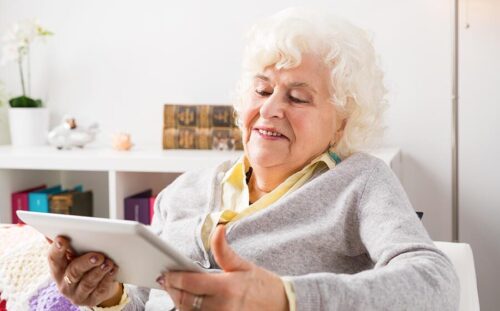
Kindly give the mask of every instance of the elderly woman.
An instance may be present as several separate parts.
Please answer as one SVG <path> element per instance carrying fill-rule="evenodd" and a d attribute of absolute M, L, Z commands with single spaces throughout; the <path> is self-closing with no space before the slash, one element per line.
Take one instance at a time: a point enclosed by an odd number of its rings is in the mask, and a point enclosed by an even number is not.
<path fill-rule="evenodd" d="M 109 310 L 166 310 L 174 304 L 180 310 L 454 310 L 458 304 L 458 281 L 450 261 L 433 244 L 410 204 L 398 180 L 383 162 L 359 150 L 366 147 L 371 138 L 380 134 L 382 113 L 385 108 L 383 75 L 376 63 L 373 47 L 364 32 L 348 23 L 316 12 L 289 8 L 252 27 L 246 48 L 242 77 L 235 106 L 243 135 L 244 155 L 234 163 L 224 163 L 216 168 L 187 173 L 179 177 L 158 195 L 152 227 L 159 235 L 205 267 L 222 269 L 221 273 L 167 272 L 156 280 L 166 291 L 143 289 L 117 283 L 112 279 L 117 267 L 100 253 L 88 253 L 75 258 L 69 253 L 70 243 L 61 237 L 52 246 L 49 254 L 51 270 L 61 292 L 76 304 L 105 307 L 117 306 Z"/>

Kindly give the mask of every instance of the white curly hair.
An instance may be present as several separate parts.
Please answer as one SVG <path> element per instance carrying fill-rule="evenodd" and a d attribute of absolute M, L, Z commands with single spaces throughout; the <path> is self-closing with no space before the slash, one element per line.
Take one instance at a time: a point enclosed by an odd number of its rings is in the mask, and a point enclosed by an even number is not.
<path fill-rule="evenodd" d="M 286 68 L 293 68 L 301 64 L 302 53 L 313 53 L 322 59 L 330 72 L 331 81 L 330 86 L 331 101 L 337 111 L 346 121 L 343 134 L 330 148 L 343 159 L 358 151 L 370 148 L 382 137 L 384 129 L 382 117 L 387 105 L 385 97 L 387 91 L 383 82 L 383 73 L 378 63 L 374 48 L 368 35 L 365 31 L 346 21 L 325 12 L 302 8 L 289 8 L 263 20 L 252 27 L 248 34 L 243 59 L 242 74 L 236 90 L 234 105 L 237 116 L 248 100 L 248 94 L 252 78 L 269 66 L 273 66 L 277 69 Z"/>

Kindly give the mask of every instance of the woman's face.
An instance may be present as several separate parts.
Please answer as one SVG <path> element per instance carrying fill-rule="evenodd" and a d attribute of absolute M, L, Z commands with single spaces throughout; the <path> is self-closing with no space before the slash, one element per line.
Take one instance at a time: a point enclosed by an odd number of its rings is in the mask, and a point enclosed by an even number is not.
<path fill-rule="evenodd" d="M 340 121 L 334 108 L 330 101 L 329 84 L 330 78 L 328 69 L 316 56 L 304 54 L 300 65 L 294 68 L 278 70 L 272 66 L 257 74 L 253 79 L 252 86 L 249 90 L 248 98 L 241 113 L 241 119 L 243 123 L 243 139 L 246 154 L 252 167 L 273 168 L 289 174 L 299 170 L 316 157 L 327 150 L 329 143 L 333 141 L 334 133 L 338 129 Z"/>

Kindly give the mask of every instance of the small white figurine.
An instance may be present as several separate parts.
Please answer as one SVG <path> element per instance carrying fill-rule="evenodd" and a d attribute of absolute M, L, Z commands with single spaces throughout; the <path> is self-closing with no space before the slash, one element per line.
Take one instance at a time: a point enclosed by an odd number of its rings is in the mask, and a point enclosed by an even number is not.
<path fill-rule="evenodd" d="M 98 131 L 98 124 L 96 123 L 91 124 L 88 128 L 84 128 L 77 126 L 75 118 L 70 116 L 65 116 L 62 123 L 50 131 L 48 135 L 48 140 L 49 144 L 57 147 L 57 149 L 71 149 L 72 147 L 76 147 L 83 148 L 84 145 L 89 143 L 93 141 Z"/>

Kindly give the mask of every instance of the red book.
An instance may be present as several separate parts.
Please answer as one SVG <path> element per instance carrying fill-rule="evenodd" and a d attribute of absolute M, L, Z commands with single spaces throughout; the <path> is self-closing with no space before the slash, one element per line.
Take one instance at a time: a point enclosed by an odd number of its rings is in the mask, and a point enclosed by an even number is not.
<path fill-rule="evenodd" d="M 46 189 L 46 185 L 41 185 L 36 187 L 19 191 L 11 194 L 11 199 L 12 205 L 11 203 L 12 213 L 12 222 L 13 224 L 20 223 L 24 223 L 18 219 L 16 212 L 18 210 L 29 210 L 29 200 L 28 195 L 29 193 L 37 190 Z"/>

